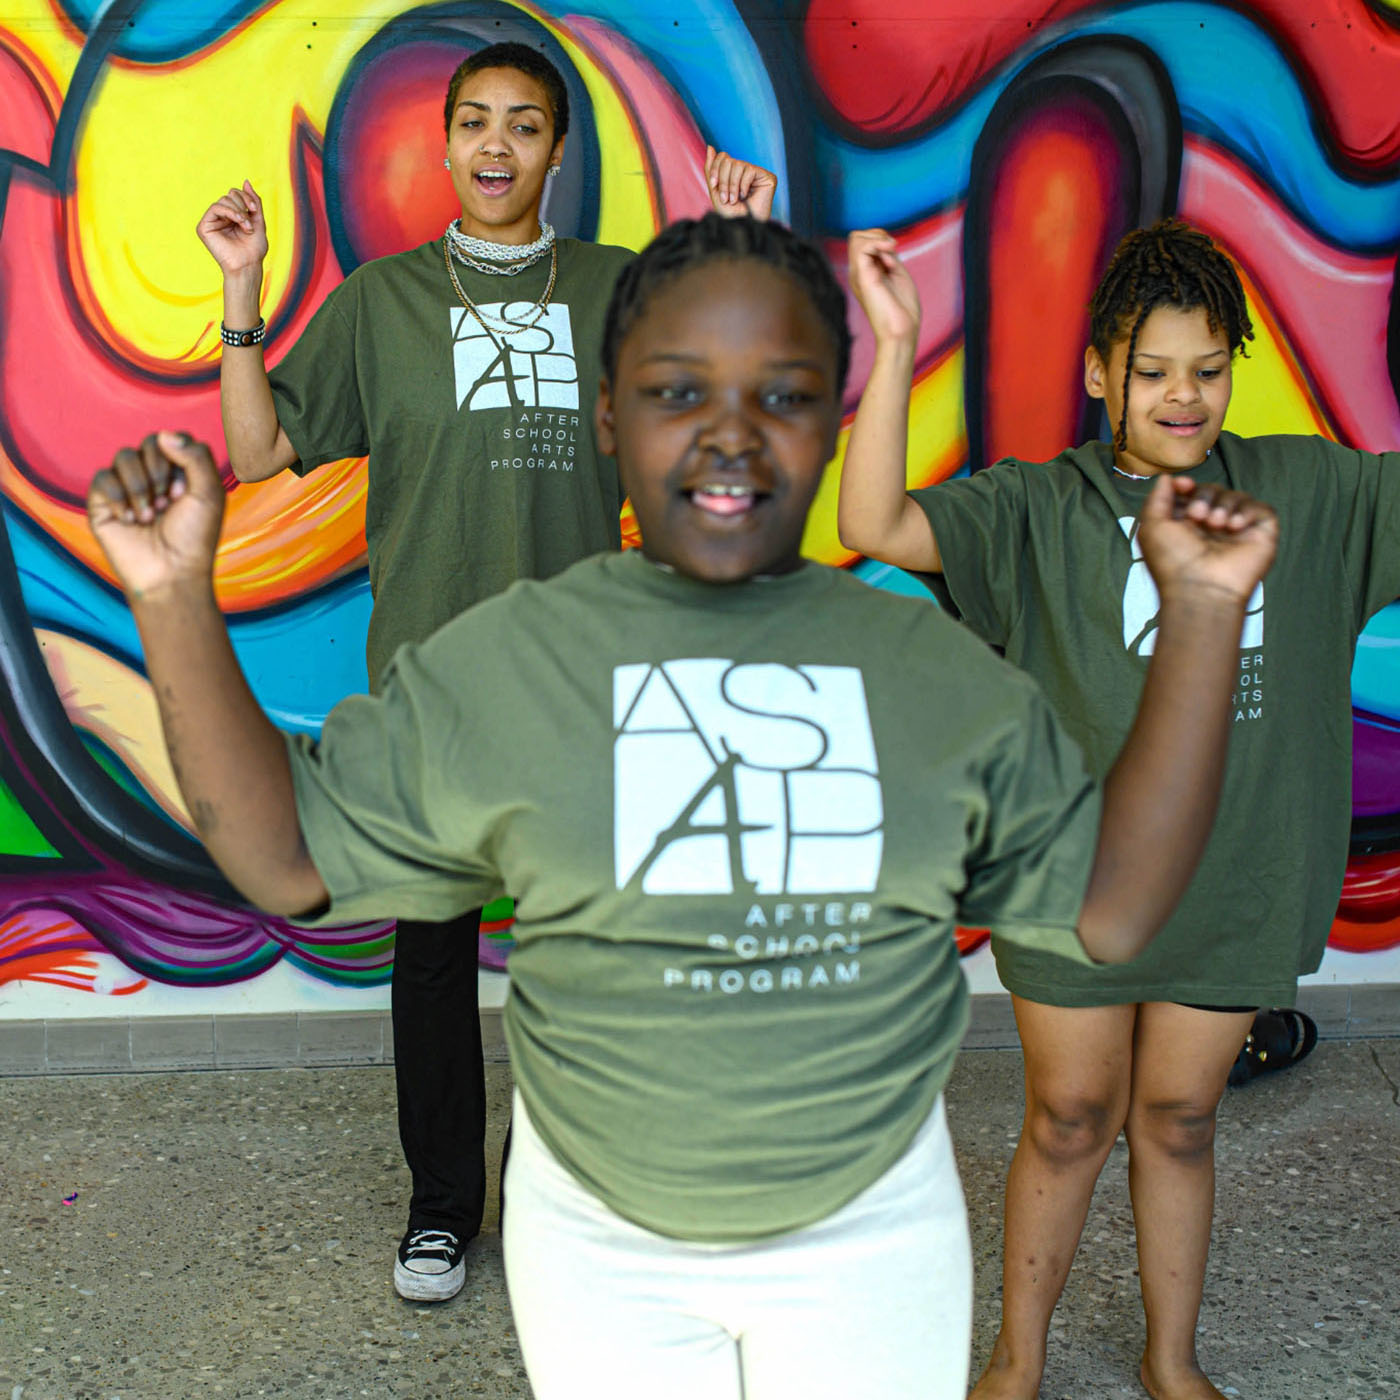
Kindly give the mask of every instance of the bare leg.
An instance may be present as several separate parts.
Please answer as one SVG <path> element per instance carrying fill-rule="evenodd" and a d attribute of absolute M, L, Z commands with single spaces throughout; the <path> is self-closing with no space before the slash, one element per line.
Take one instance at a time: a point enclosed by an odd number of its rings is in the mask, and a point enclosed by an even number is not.
<path fill-rule="evenodd" d="M 1022 1133 L 1007 1179 L 1003 1257 L 1003 1312 L 1000 1330 L 986 1369 L 971 1394 L 978 1400 L 1034 1400 L 1039 1390 L 1050 1318 L 1065 1282 L 1083 1228 L 1095 1182 L 1125 1120 L 1130 1095 L 1132 1044 L 1137 1008 L 1133 1005 L 1081 1009 L 1052 1007 L 1012 997 L 1026 1066 L 1026 1112 Z"/>
<path fill-rule="evenodd" d="M 1215 1115 L 1231 1066 L 1250 1027 L 1253 1014 L 1203 1011 L 1170 1003 L 1148 1003 L 1140 1008 L 1133 1058 L 1133 1087 L 1126 1129 L 1130 1150 L 1129 1178 L 1136 1226 L 1147 1339 L 1141 1370 L 1142 1385 L 1155 1400 L 1223 1400 L 1196 1363 L 1195 1339 L 1213 1216 Z"/>

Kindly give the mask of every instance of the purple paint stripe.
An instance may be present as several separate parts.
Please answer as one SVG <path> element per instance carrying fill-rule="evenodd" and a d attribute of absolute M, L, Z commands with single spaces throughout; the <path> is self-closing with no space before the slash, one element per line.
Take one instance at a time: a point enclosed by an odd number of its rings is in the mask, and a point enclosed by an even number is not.
<path fill-rule="evenodd" d="M 205 895 L 155 885 L 123 873 L 61 873 L 0 879 L 0 918 L 32 911 L 69 917 L 89 931 L 94 941 L 88 948 L 112 953 L 130 968 L 175 982 L 197 975 L 207 981 L 222 970 L 230 981 L 248 977 L 248 963 L 291 953 L 332 973 L 383 969 L 389 965 L 389 956 L 381 950 L 369 957 L 336 953 L 337 940 L 354 946 L 386 934 L 389 924 L 349 925 L 308 935 L 308 931 L 244 906 L 229 905 Z"/>

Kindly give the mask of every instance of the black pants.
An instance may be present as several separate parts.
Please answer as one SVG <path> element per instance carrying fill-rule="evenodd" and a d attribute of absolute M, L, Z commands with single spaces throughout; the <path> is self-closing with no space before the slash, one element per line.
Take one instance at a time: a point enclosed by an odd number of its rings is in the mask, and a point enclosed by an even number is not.
<path fill-rule="evenodd" d="M 477 986 L 480 909 L 446 923 L 398 921 L 391 996 L 400 1141 L 412 1178 L 409 1227 L 449 1229 L 464 1241 L 480 1232 L 484 1203 L 485 1090 Z"/>

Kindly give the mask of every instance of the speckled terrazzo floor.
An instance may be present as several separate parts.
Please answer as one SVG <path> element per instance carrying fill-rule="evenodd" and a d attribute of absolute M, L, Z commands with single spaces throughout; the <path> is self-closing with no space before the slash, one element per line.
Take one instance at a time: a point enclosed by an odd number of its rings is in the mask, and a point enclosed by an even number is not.
<path fill-rule="evenodd" d="M 471 1256 L 468 1286 L 452 1303 L 429 1308 L 400 1302 L 388 1279 L 407 1186 L 393 1126 L 391 1069 L 370 1068 L 0 1079 L 0 1400 L 179 1400 L 183 1397 L 528 1397 L 505 1294 L 494 1211 Z M 1199 1350 L 1221 1389 L 1249 1400 L 1390 1400 L 1400 1388 L 1400 1040 L 1323 1044 L 1305 1065 L 1228 1095 L 1221 1125 L 1219 1206 Z M 1126 1192 L 1126 1156 L 1120 1147 L 1105 1170 L 1070 1286 L 1055 1319 L 1045 1399 L 1133 1396 L 1141 1329 Z M 948 1099 L 973 1221 L 978 1273 L 974 1363 L 984 1358 L 995 1329 L 1000 1187 L 1020 1116 L 1019 1057 L 1012 1051 L 967 1051 L 960 1061 Z M 490 1066 L 492 1154 L 498 1157 L 509 1092 L 508 1067 Z"/>

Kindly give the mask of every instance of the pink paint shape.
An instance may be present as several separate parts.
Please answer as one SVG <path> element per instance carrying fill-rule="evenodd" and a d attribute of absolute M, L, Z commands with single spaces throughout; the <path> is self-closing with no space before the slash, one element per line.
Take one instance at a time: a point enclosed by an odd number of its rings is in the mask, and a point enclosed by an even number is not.
<path fill-rule="evenodd" d="M 1400 444 L 1400 406 L 1390 382 L 1386 362 L 1386 322 L 1394 274 L 1391 260 L 1360 257 L 1329 246 L 1299 224 L 1257 180 L 1219 148 L 1198 138 L 1186 139 L 1180 211 L 1184 218 L 1222 240 L 1264 295 L 1342 438 L 1352 445 L 1374 451 L 1389 450 Z"/>
<path fill-rule="evenodd" d="M 612 80 L 615 89 L 632 110 L 636 132 L 649 153 L 658 188 L 653 191 L 660 204 L 660 226 L 684 218 L 698 218 L 712 208 L 704 174 L 705 142 L 685 105 L 632 43 L 596 20 L 571 15 L 567 22 L 573 33 L 587 43 L 593 55 Z"/>
<path fill-rule="evenodd" d="M 922 317 L 916 353 L 918 368 L 923 369 L 946 351 L 963 330 L 962 262 L 961 257 L 963 210 L 961 206 L 916 223 L 895 234 L 899 255 L 911 274 L 921 299 Z M 874 358 L 874 338 L 866 317 L 849 292 L 846 245 L 842 240 L 827 241 L 826 252 L 850 302 L 849 322 L 853 335 L 851 367 L 845 395 L 846 410 L 853 411 L 868 379 Z"/>
<path fill-rule="evenodd" d="M 18 44 L 14 36 L 8 34 L 0 45 L 0 149 L 18 154 L 44 166 L 50 162 L 53 118 L 39 75 L 41 68 L 37 61 L 24 52 L 9 47 Z"/>

